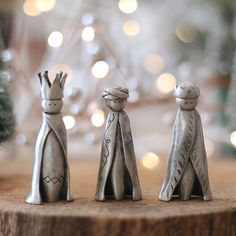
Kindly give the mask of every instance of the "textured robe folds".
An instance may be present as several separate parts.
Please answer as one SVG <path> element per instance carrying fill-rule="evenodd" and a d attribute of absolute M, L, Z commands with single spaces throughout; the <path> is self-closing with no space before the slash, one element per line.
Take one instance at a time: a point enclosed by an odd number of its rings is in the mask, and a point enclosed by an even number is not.
<path fill-rule="evenodd" d="M 127 115 L 124 111 L 116 112 L 111 111 L 108 116 L 106 123 L 104 137 L 102 145 L 100 166 L 99 171 L 97 186 L 96 196 L 96 200 L 100 201 L 104 201 L 106 196 L 109 195 L 106 185 L 108 181 L 109 175 L 115 156 L 114 151 L 115 153 L 115 145 L 121 145 L 124 153 L 124 159 L 131 182 L 130 188 L 133 188 L 127 191 L 130 192 L 133 200 L 141 200 L 142 196 L 138 176 L 137 169 L 133 143 L 130 126 L 129 119 Z M 119 124 L 121 132 L 121 143 L 117 143 L 116 137 L 117 133 L 118 125 Z"/>
<path fill-rule="evenodd" d="M 160 200 L 167 201 L 171 200 L 172 195 L 179 195 L 178 185 L 185 170 L 186 165 L 188 161 L 190 161 L 196 174 L 196 178 L 193 189 L 192 195 L 202 196 L 205 200 L 211 200 L 212 196 L 209 184 L 208 176 L 207 157 L 205 148 L 203 135 L 200 115 L 197 110 L 183 110 L 179 109 L 174 126 L 174 138 L 169 157 L 167 171 L 161 191 L 159 197 Z"/>
<path fill-rule="evenodd" d="M 41 194 L 41 180 L 42 176 L 41 175 L 41 171 L 43 155 L 44 146 L 47 141 L 47 137 L 49 132 L 53 131 L 58 140 L 58 142 L 62 149 L 64 154 L 65 160 L 66 170 L 62 196 L 63 196 L 63 200 L 70 201 L 74 200 L 70 192 L 70 180 L 69 169 L 67 161 L 67 147 L 66 132 L 61 113 L 57 114 L 50 115 L 43 112 L 43 120 L 36 142 L 35 154 L 35 158 L 33 170 L 33 174 L 31 191 L 26 200 L 27 203 L 36 204 L 40 204 L 43 202 Z"/>

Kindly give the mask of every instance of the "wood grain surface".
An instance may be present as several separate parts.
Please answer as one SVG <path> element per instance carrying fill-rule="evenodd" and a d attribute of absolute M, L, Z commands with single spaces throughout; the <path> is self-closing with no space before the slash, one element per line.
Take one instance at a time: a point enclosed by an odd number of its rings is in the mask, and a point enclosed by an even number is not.
<path fill-rule="evenodd" d="M 139 162 L 138 168 L 143 196 L 143 200 L 135 202 L 131 200 L 117 201 L 110 200 L 105 202 L 96 202 L 94 198 L 98 168 L 98 161 L 70 161 L 71 171 L 72 191 L 76 199 L 70 203 L 62 202 L 46 204 L 38 206 L 26 204 L 25 199 L 30 187 L 32 162 L 24 160 L 13 161 L 1 162 L 0 167 L 0 235 L 46 236 L 77 235 L 85 236 L 90 235 L 107 236 L 113 235 L 120 236 L 135 236 L 142 235 L 149 236 L 153 235 L 158 236 L 197 236 L 206 235 L 219 236 L 236 235 L 236 161 L 232 160 L 209 160 L 209 168 L 210 182 L 214 200 L 209 202 L 205 202 L 198 198 L 185 202 L 176 199 L 170 202 L 162 202 L 158 200 L 158 196 L 164 175 L 166 164 L 163 159 L 159 166 L 152 170 L 145 169 Z"/>

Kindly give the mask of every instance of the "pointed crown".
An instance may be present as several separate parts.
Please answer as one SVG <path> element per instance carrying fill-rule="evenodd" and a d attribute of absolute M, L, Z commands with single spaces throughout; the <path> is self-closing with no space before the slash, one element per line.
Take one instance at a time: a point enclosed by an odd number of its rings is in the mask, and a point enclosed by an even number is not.
<path fill-rule="evenodd" d="M 58 100 L 63 98 L 63 91 L 66 79 L 67 77 L 67 73 L 63 74 L 63 72 L 57 73 L 55 78 L 53 82 L 51 83 L 48 76 L 48 71 L 45 71 L 42 77 L 41 73 L 38 74 L 38 76 L 40 80 L 41 90 L 41 95 L 42 99 L 53 100 Z"/>

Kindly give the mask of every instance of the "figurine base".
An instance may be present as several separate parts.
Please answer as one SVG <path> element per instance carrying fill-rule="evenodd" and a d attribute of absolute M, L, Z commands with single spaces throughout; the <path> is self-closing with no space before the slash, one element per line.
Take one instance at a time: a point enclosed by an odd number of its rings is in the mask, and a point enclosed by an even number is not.
<path fill-rule="evenodd" d="M 202 235 L 212 235 L 216 236 L 229 235 L 234 235 L 236 231 L 236 183 L 235 179 L 236 167 L 236 160 L 222 161 L 209 160 L 209 173 L 213 195 L 213 200 L 208 202 L 204 201 L 200 198 L 194 198 L 187 202 L 174 199 L 169 202 L 163 202 L 158 200 L 158 196 L 161 186 L 164 174 L 166 163 L 161 162 L 157 169 L 153 170 L 148 170 L 143 167 L 138 165 L 140 180 L 143 192 L 143 201 L 137 201 L 129 200 L 117 201 L 108 198 L 105 202 L 97 202 L 94 197 L 95 193 L 97 173 L 98 169 L 98 162 L 71 161 L 71 182 L 72 192 L 79 197 L 72 202 L 67 202 L 45 203 L 41 206 L 26 204 L 24 201 L 30 187 L 31 180 L 32 164 L 28 160 L 24 162 L 21 158 L 20 161 L 12 160 L 5 163 L 1 161 L 0 170 L 0 235 L 32 235 L 36 236 L 41 235 L 48 236 L 77 235 L 99 235 L 104 236 L 108 235 L 137 236 L 142 235 L 149 236 L 156 235 L 161 236 L 172 235 L 181 236 L 189 235 L 193 236 Z M 224 177 L 227 171 L 227 178 Z"/>

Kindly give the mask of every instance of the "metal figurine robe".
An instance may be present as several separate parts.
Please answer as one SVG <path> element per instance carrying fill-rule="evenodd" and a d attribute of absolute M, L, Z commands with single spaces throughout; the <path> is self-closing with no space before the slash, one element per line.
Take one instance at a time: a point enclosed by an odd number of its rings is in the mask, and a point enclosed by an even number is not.
<path fill-rule="evenodd" d="M 101 158 L 98 178 L 96 196 L 96 201 L 104 201 L 106 197 L 113 197 L 117 200 L 121 200 L 125 197 L 130 197 L 134 200 L 141 200 L 142 196 L 138 176 L 134 149 L 130 126 L 129 118 L 123 109 L 127 101 L 129 90 L 118 87 L 119 88 L 111 88 L 106 90 L 103 94 L 106 104 L 111 110 L 107 118 L 105 129 L 104 137 L 102 145 Z"/>
<path fill-rule="evenodd" d="M 170 151 L 166 176 L 158 199 L 165 201 L 170 201 L 173 195 L 178 195 L 181 200 L 189 200 L 192 195 L 203 197 L 204 200 L 211 200 L 212 196 L 209 184 L 208 176 L 207 157 L 205 149 L 202 127 L 200 115 L 195 108 L 200 94 L 199 88 L 194 84 L 185 82 L 178 86 L 178 84 L 175 90 L 176 102 L 181 106 L 176 117 L 174 128 L 174 140 Z"/>
<path fill-rule="evenodd" d="M 34 204 L 42 204 L 42 202 L 53 202 L 61 200 L 71 201 L 73 199 L 70 193 L 70 176 L 67 158 L 67 136 L 65 126 L 60 112 L 63 105 L 62 101 L 64 85 L 67 75 L 63 75 L 63 73 L 57 74 L 55 80 L 51 83 L 48 77 L 48 72 L 46 71 L 43 76 L 43 78 L 39 72 L 39 76 L 41 87 L 42 103 L 43 111 L 43 121 L 36 141 L 35 152 L 35 158 L 33 171 L 31 191 L 26 200 L 27 203 Z"/>

